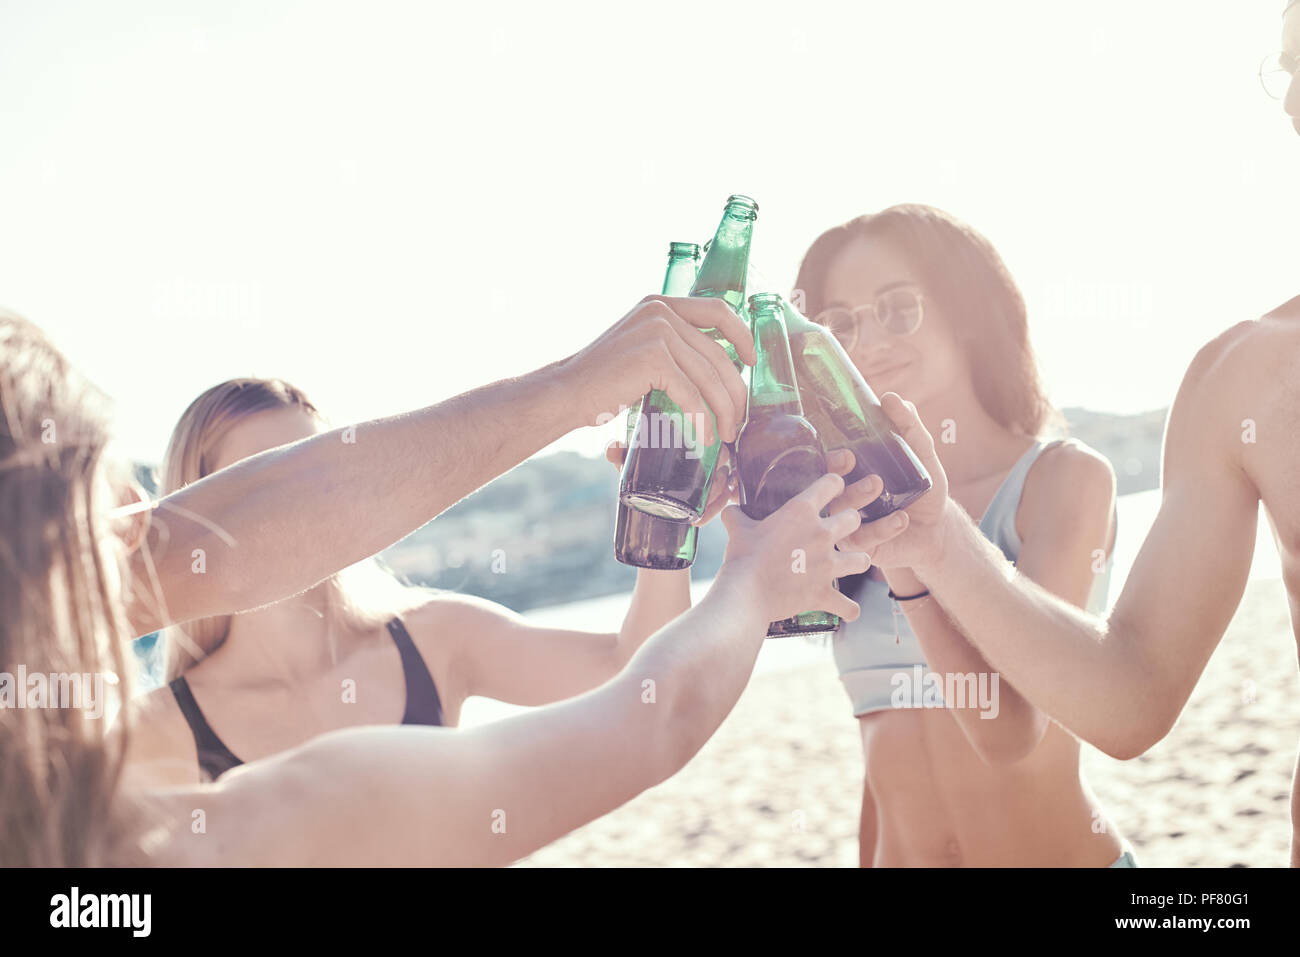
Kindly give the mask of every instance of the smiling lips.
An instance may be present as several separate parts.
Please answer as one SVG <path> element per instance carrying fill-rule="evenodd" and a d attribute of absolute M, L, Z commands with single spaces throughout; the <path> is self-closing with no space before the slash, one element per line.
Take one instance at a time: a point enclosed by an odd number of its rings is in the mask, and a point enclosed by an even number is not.
<path fill-rule="evenodd" d="M 862 369 L 862 374 L 869 382 L 873 379 L 877 379 L 883 377 L 888 376 L 906 367 L 909 363 L 905 360 L 891 361 L 887 363 L 882 363 Z"/>

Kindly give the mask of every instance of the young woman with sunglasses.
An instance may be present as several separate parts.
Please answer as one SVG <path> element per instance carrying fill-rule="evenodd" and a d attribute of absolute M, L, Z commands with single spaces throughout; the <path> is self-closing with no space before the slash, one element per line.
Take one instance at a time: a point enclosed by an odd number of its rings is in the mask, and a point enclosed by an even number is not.
<path fill-rule="evenodd" d="M 807 251 L 797 279 L 809 315 L 832 330 L 877 394 L 894 391 L 910 399 L 933 436 L 955 500 L 981 521 L 980 528 L 1027 576 L 1079 606 L 1098 611 L 1105 603 L 1115 525 L 1114 473 L 1105 459 L 1076 440 L 1046 441 L 1041 436 L 1055 414 L 1043 392 L 1029 340 L 1023 299 L 996 251 L 984 237 L 939 209 L 907 204 L 864 216 L 825 232 Z M 865 769 L 860 838 L 863 866 L 1136 866 L 1131 852 L 1104 815 L 1079 770 L 1080 744 L 1001 680 L 906 568 L 874 569 L 839 584 L 862 607 L 858 621 L 844 623 L 834 639 L 835 660 L 861 730 Z"/>

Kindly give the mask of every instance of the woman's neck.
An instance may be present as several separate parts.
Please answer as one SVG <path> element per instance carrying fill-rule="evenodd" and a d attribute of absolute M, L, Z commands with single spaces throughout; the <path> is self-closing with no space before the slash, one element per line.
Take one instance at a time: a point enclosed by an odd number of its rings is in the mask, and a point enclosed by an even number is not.
<path fill-rule="evenodd" d="M 252 612 L 232 616 L 226 639 L 213 655 L 225 667 L 229 666 L 246 676 L 256 676 L 256 680 L 277 683 L 295 683 L 326 671 L 340 659 L 342 651 L 337 644 L 343 636 L 340 628 L 329 628 L 327 588 L 322 585 L 298 596 Z"/>
<path fill-rule="evenodd" d="M 917 412 L 926 428 L 934 438 L 937 454 L 952 485 L 976 481 L 989 475 L 1003 471 L 1023 453 L 1027 437 L 993 420 L 970 389 L 950 390 L 928 401 L 917 403 Z"/>

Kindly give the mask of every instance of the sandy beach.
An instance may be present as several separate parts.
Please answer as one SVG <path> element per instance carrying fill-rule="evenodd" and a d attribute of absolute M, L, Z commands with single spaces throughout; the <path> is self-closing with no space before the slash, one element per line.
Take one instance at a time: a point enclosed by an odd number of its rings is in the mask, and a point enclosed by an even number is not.
<path fill-rule="evenodd" d="M 824 659 L 777 672 L 756 675 L 724 725 L 682 773 L 613 812 L 532 855 L 516 866 L 856 866 L 862 766 L 857 730 L 827 650 Z M 1084 769 L 1095 792 L 1146 866 L 1287 866 L 1291 831 L 1288 797 L 1300 733 L 1300 675 L 1281 581 L 1252 579 L 1239 610 L 1176 727 L 1165 740 L 1137 759 L 1121 763 L 1085 746 Z"/>

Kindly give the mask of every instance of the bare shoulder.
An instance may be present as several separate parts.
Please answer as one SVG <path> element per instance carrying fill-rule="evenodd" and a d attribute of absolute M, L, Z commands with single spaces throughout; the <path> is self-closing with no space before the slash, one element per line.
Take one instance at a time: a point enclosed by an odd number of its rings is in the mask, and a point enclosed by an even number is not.
<path fill-rule="evenodd" d="M 432 669 L 446 709 L 451 716 L 459 713 L 459 703 L 469 694 L 478 667 L 475 646 L 486 635 L 497 634 L 527 624 L 522 616 L 490 600 L 463 594 L 430 590 L 422 601 L 401 614 L 402 619 L 421 654 Z"/>
<path fill-rule="evenodd" d="M 162 787 L 192 784 L 198 781 L 199 775 L 196 748 L 192 734 L 170 689 L 165 686 L 133 698 L 127 708 L 126 717 L 129 722 L 126 767 L 127 783 L 141 786 Z"/>
<path fill-rule="evenodd" d="M 486 629 L 515 626 L 524 622 L 523 617 L 499 604 L 476 596 L 430 590 L 423 600 L 403 613 L 402 619 L 423 654 L 446 655 L 467 640 L 472 640 Z"/>
<path fill-rule="evenodd" d="M 1033 464 L 1026 479 L 1023 500 L 1027 498 L 1049 498 L 1074 502 L 1098 499 L 1108 503 L 1115 493 L 1116 482 L 1114 470 L 1109 460 L 1099 452 L 1078 439 L 1067 438 L 1045 450 Z"/>
<path fill-rule="evenodd" d="M 403 614 L 402 618 L 414 636 L 417 631 L 430 634 L 466 627 L 480 627 L 493 621 L 516 623 L 525 620 L 516 613 L 495 602 L 475 596 L 449 592 L 439 592 L 431 590 L 423 601 Z"/>
<path fill-rule="evenodd" d="M 1069 438 L 1045 450 L 1034 463 L 1027 475 L 1017 515 L 1017 525 L 1022 538 L 1027 538 L 1044 529 L 1062 530 L 1077 527 L 1093 538 L 1097 530 L 1110 527 L 1116 493 L 1116 477 L 1110 461 L 1099 452 L 1077 439 Z"/>
<path fill-rule="evenodd" d="M 1264 460 L 1290 444 L 1258 441 L 1256 436 L 1291 435 L 1300 410 L 1300 299 L 1295 299 L 1261 318 L 1235 324 L 1201 348 L 1187 370 L 1172 409 L 1165 436 L 1165 486 L 1184 478 L 1200 481 L 1217 475 L 1227 487 L 1239 486 L 1245 495 L 1254 475 L 1266 474 L 1277 465 Z"/>
<path fill-rule="evenodd" d="M 1229 388 L 1251 394 L 1277 387 L 1280 383 L 1270 378 L 1283 370 L 1295 369 L 1300 360 L 1300 297 L 1259 318 L 1240 322 L 1230 327 L 1200 348 L 1186 372 L 1180 392 L 1180 398 L 1189 393 L 1210 388 L 1216 392 Z"/>

